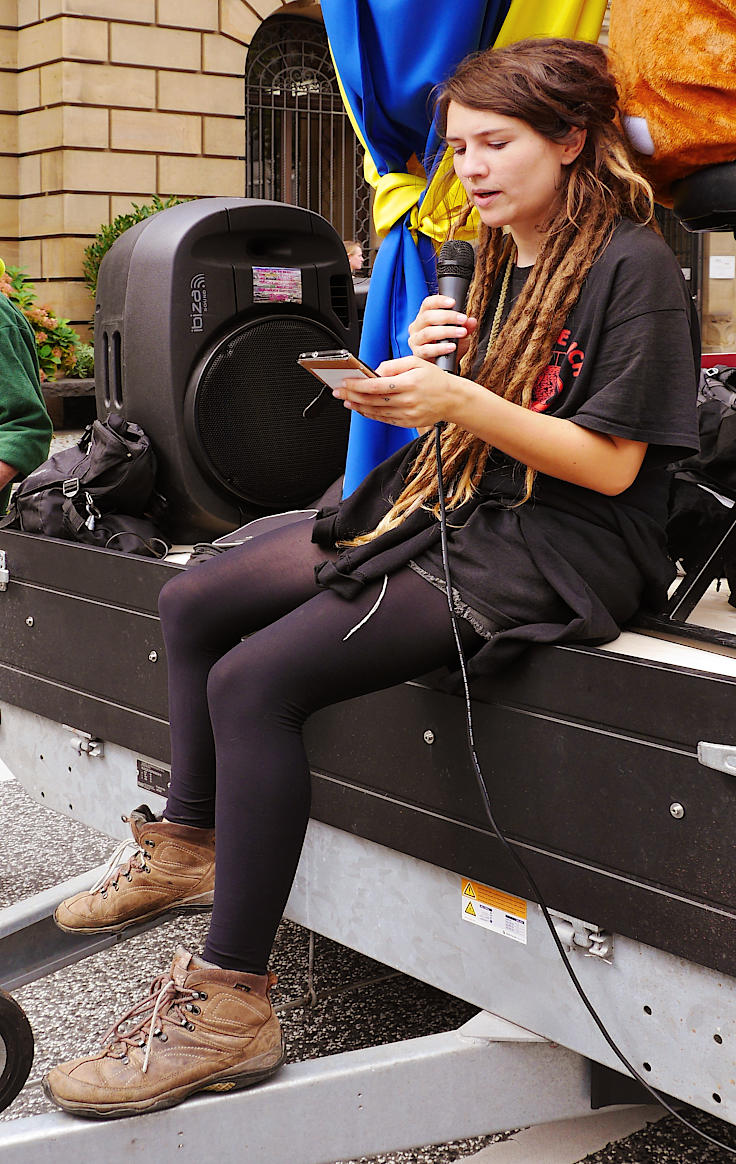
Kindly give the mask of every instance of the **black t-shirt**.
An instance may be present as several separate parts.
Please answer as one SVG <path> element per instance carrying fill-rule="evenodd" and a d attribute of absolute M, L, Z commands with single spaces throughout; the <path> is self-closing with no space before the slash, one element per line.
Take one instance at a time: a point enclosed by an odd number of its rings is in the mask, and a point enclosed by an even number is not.
<path fill-rule="evenodd" d="M 623 504 L 638 506 L 663 520 L 666 501 L 655 487 L 666 479 L 650 471 L 677 460 L 698 446 L 695 404 L 699 359 L 699 337 L 692 302 L 673 253 L 653 230 L 624 219 L 619 223 L 609 243 L 593 265 L 579 297 L 557 340 L 549 364 L 535 384 L 532 407 L 599 432 L 649 444 L 642 469 L 632 486 L 617 499 Z M 480 328 L 479 354 L 472 373 L 479 372 L 500 290 L 499 278 L 487 315 Z M 513 269 L 506 318 L 533 267 Z M 548 489 L 550 479 L 539 475 L 536 496 Z M 559 497 L 559 486 L 576 494 L 577 487 L 558 481 L 554 497 Z M 499 465 L 512 463 L 497 452 L 494 458 Z"/>
<path fill-rule="evenodd" d="M 643 605 L 660 606 L 675 572 L 666 554 L 664 534 L 668 481 L 664 466 L 698 447 L 695 409 L 699 355 L 691 300 L 674 254 L 655 231 L 622 219 L 588 273 L 578 299 L 557 340 L 549 365 L 535 384 L 534 407 L 592 430 L 649 443 L 638 477 L 627 490 L 614 498 L 538 473 L 531 500 L 514 509 L 524 490 L 525 468 L 498 451 L 492 453 L 477 497 L 451 514 L 450 559 L 453 585 L 462 603 L 504 630 L 474 656 L 473 670 L 484 671 L 509 658 L 524 641 L 607 641 Z M 373 578 L 412 562 L 430 577 L 443 577 L 436 519 L 424 511 L 366 546 L 343 550 L 336 564 L 320 567 L 317 580 L 348 596 Z M 372 529 L 398 495 L 419 446 L 417 441 L 379 466 L 335 513 L 317 522 L 315 539 L 324 545 Z M 511 300 L 534 271 L 514 271 Z M 488 332 L 499 294 L 497 286 L 480 334 Z"/>

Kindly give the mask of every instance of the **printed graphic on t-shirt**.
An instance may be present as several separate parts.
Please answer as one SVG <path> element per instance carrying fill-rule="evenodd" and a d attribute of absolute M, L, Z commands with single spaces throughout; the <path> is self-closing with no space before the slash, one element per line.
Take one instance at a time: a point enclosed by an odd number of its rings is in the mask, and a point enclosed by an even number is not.
<path fill-rule="evenodd" d="M 572 336 L 570 329 L 564 328 L 556 341 L 548 366 L 538 376 L 533 389 L 531 408 L 536 411 L 546 411 L 552 402 L 562 391 L 566 382 L 570 382 L 569 376 L 577 379 L 582 368 L 585 356 L 583 351 Z"/>

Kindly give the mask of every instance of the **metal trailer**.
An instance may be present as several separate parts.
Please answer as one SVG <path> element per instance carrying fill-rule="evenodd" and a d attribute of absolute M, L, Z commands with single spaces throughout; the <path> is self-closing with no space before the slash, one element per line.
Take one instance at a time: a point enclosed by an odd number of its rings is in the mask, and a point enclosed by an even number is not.
<path fill-rule="evenodd" d="M 287 1066 L 272 1082 L 227 1096 L 200 1096 L 171 1111 L 98 1125 L 59 1113 L 3 1123 L 0 1147 L 8 1164 L 66 1164 L 86 1148 L 114 1162 L 144 1148 L 140 1119 L 155 1121 L 158 1154 L 163 1160 L 197 1161 L 217 1133 L 219 1160 L 309 1164 L 583 1115 L 595 1106 L 643 1099 L 576 997 L 539 908 L 488 826 L 465 753 L 463 702 L 442 690 L 440 673 L 321 711 L 306 726 L 313 781 L 313 817 L 286 915 L 296 922 L 478 1006 L 480 1015 L 458 1031 Z M 736 916 L 734 884 L 736 616 L 724 593 L 708 590 L 697 608 L 698 627 L 681 623 L 707 585 L 708 572 L 682 586 L 666 618 L 625 633 L 607 648 L 535 647 L 502 677 L 474 684 L 477 746 L 501 825 L 539 882 L 584 989 L 629 1060 L 658 1090 L 736 1124 Z M 169 762 L 164 651 L 155 605 L 161 584 L 180 566 L 4 530 L 0 539 L 0 756 L 34 798 L 58 811 L 118 837 L 121 818 L 146 792 L 154 809 L 163 804 Z M 57 931 L 50 917 L 59 900 L 88 883 L 80 877 L 0 912 L 0 984 L 8 991 L 117 940 L 102 934 L 83 939 Z"/>

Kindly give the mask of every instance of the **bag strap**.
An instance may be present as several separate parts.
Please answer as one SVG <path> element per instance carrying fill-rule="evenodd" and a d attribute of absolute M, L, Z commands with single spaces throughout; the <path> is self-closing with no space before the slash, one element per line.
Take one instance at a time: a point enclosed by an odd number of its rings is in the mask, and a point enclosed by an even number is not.
<path fill-rule="evenodd" d="M 87 454 L 93 439 L 94 421 L 86 426 L 77 444 L 84 454 Z"/>
<path fill-rule="evenodd" d="M 71 498 L 65 498 L 61 506 L 64 526 L 67 528 L 74 539 L 80 541 L 85 541 L 89 540 L 83 531 L 88 531 L 87 520 L 76 508 Z"/>
<path fill-rule="evenodd" d="M 8 507 L 7 512 L 0 517 L 0 531 L 11 527 L 21 531 L 23 530 L 21 513 L 18 504 L 18 495 L 16 490 L 12 495 Z"/>

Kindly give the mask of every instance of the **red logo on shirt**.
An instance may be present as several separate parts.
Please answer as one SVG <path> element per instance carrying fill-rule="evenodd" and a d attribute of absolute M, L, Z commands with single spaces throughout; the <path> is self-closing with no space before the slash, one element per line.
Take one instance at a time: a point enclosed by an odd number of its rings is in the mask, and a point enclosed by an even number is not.
<path fill-rule="evenodd" d="M 531 408 L 536 411 L 545 411 L 552 401 L 562 390 L 564 386 L 562 374 L 565 365 L 569 364 L 572 376 L 576 378 L 580 373 L 586 355 L 574 339 L 570 341 L 571 333 L 569 329 L 563 329 L 555 345 L 550 362 L 537 378 L 533 390 Z"/>
<path fill-rule="evenodd" d="M 551 364 L 538 376 L 533 391 L 531 409 L 538 411 L 545 410 L 550 400 L 560 392 L 563 386 L 558 365 Z"/>

